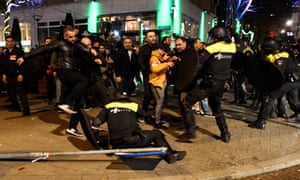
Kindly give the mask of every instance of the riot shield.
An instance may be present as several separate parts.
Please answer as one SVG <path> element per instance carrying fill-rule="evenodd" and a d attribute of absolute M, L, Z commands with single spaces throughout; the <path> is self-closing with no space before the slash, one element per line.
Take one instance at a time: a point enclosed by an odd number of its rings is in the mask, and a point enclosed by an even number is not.
<path fill-rule="evenodd" d="M 274 91 L 280 88 L 284 82 L 285 81 L 284 76 L 284 75 L 276 65 L 265 60 L 261 58 L 254 58 L 256 59 L 251 59 L 247 64 L 245 70 L 247 78 L 252 85 L 257 89 L 264 91 Z"/>

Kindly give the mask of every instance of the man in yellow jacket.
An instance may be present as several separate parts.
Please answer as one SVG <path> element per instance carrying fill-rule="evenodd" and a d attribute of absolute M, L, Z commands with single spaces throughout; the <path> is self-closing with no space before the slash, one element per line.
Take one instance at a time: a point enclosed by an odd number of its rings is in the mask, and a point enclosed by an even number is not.
<path fill-rule="evenodd" d="M 167 85 L 167 75 L 166 73 L 168 72 L 169 68 L 174 66 L 174 62 L 170 61 L 170 56 L 168 56 L 166 52 L 162 49 L 164 48 L 157 45 L 157 47 L 152 51 L 150 61 L 149 60 L 150 66 L 149 82 L 151 85 L 151 89 L 155 99 L 155 120 L 154 125 L 157 129 L 161 127 L 161 123 L 160 119 L 161 115 L 165 93 L 165 89 Z"/>

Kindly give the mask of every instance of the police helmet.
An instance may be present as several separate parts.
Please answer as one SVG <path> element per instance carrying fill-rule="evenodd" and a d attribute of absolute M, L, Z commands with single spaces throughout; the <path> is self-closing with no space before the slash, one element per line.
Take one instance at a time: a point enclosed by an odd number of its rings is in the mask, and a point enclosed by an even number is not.
<path fill-rule="evenodd" d="M 219 26 L 216 26 L 209 31 L 209 36 L 212 38 L 214 38 L 218 40 L 227 40 L 229 37 L 229 33 L 226 29 L 225 27 L 221 26 L 217 25 Z"/>
<path fill-rule="evenodd" d="M 276 40 L 273 38 L 266 38 L 263 42 L 262 47 L 266 54 L 267 53 L 273 53 L 279 50 L 280 50 L 280 43 Z"/>

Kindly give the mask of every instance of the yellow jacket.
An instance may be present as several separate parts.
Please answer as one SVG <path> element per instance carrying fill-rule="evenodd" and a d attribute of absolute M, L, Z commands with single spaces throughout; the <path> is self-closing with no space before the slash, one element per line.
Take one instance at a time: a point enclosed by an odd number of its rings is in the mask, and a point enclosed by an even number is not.
<path fill-rule="evenodd" d="M 162 57 L 158 51 L 159 50 L 153 50 L 151 54 L 151 57 L 149 62 L 150 64 L 150 70 L 149 79 L 149 83 L 153 85 L 153 86 L 160 87 L 162 88 L 164 83 L 167 79 L 166 78 L 166 72 L 168 71 L 169 67 L 167 63 L 165 62 L 161 62 Z"/>

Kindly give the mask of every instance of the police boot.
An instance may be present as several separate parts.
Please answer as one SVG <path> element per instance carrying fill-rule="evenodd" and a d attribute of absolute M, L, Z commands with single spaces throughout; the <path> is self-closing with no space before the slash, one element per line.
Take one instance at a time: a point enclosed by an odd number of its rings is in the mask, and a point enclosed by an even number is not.
<path fill-rule="evenodd" d="M 266 122 L 262 120 L 257 120 L 253 122 L 248 125 L 249 127 L 258 129 L 262 129 L 262 130 L 266 128 Z"/>
<path fill-rule="evenodd" d="M 228 143 L 230 142 L 231 136 L 228 130 L 227 124 L 226 123 L 225 118 L 223 114 L 218 114 L 220 115 L 216 115 L 216 119 L 218 127 L 221 132 L 221 134 L 220 138 L 223 142 Z"/>
<path fill-rule="evenodd" d="M 221 140 L 226 143 L 229 143 L 231 139 L 231 134 L 228 132 L 223 132 L 225 133 L 221 133 Z"/>

